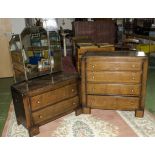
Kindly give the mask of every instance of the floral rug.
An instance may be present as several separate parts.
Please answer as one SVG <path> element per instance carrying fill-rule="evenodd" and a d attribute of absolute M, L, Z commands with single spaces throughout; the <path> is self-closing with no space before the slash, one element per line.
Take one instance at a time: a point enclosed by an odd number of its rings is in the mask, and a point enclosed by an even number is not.
<path fill-rule="evenodd" d="M 121 136 L 126 137 L 145 136 L 146 137 L 155 136 L 155 117 L 147 111 L 145 111 L 145 114 L 143 118 L 137 118 L 134 116 L 134 112 L 124 111 L 101 110 L 92 110 L 92 111 L 91 115 L 83 114 L 77 116 L 76 117 L 74 112 L 58 119 L 42 126 L 39 128 L 41 133 L 36 136 L 45 137 L 123 137 Z M 4 128 L 2 136 L 9 137 L 29 137 L 28 132 L 26 128 L 21 125 L 18 126 L 16 120 L 15 114 L 14 111 L 13 106 L 11 103 L 9 115 Z"/>
<path fill-rule="evenodd" d="M 134 112 L 124 111 L 117 111 L 121 117 L 125 120 L 130 127 L 135 131 L 138 136 L 143 137 L 155 137 L 155 116 L 146 110 L 145 109 L 144 117 L 142 118 L 137 118 L 134 116 Z"/>

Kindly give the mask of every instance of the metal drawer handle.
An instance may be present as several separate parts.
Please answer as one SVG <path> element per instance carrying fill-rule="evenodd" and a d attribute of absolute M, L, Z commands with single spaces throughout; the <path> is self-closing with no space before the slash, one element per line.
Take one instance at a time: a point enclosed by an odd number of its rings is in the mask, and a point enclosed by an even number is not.
<path fill-rule="evenodd" d="M 74 89 L 70 90 L 73 92 L 74 92 Z"/>
<path fill-rule="evenodd" d="M 41 115 L 39 115 L 40 120 L 42 118 L 44 117 Z"/>
<path fill-rule="evenodd" d="M 93 68 L 96 66 L 92 65 Z"/>
<path fill-rule="evenodd" d="M 40 102 L 41 101 L 37 101 L 38 105 Z"/>
<path fill-rule="evenodd" d="M 91 77 L 94 79 L 94 76 Z"/>

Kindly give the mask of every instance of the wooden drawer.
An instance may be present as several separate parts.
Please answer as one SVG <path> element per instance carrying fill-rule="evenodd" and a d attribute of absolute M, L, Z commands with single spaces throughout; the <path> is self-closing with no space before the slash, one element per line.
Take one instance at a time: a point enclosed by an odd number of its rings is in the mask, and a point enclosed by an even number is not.
<path fill-rule="evenodd" d="M 128 72 L 122 71 L 118 72 L 120 71 L 111 72 L 113 71 L 110 72 L 106 71 L 102 72 L 104 71 L 100 72 L 87 72 L 87 81 L 90 82 L 104 82 L 109 83 L 107 82 L 112 83 L 110 82 L 119 83 L 117 82 L 122 83 L 140 83 L 141 81 L 141 73 L 143 72 L 134 72 L 126 71 Z"/>
<path fill-rule="evenodd" d="M 70 98 L 76 95 L 77 95 L 77 85 L 75 82 L 74 84 L 68 85 L 55 90 L 44 93 L 33 97 L 31 97 L 31 105 L 32 111 L 33 111 L 46 106 L 58 102 L 67 98 Z"/>
<path fill-rule="evenodd" d="M 98 60 L 100 61 L 96 61 L 92 62 L 88 61 L 87 66 L 87 70 L 92 71 L 94 70 L 95 71 L 107 70 L 111 71 L 109 70 L 113 71 L 111 70 L 118 71 L 116 70 L 121 71 L 125 70 L 127 71 L 129 70 L 134 71 L 138 71 L 142 70 L 142 62 L 109 62 L 105 61 L 105 62 Z"/>
<path fill-rule="evenodd" d="M 94 108 L 105 109 L 111 109 L 128 110 L 134 110 L 138 108 L 139 108 L 139 104 L 140 100 L 138 97 L 127 97 L 111 96 L 100 96 L 88 95 L 87 97 L 87 101 L 88 107 Z"/>
<path fill-rule="evenodd" d="M 72 110 L 78 107 L 79 103 L 79 100 L 77 95 L 76 97 L 69 99 L 63 101 L 56 104 L 50 106 L 38 111 L 32 113 L 32 117 L 35 124 L 38 124 L 44 121 L 46 121 L 66 112 L 70 110 Z"/>
<path fill-rule="evenodd" d="M 111 95 L 123 95 L 138 96 L 140 95 L 141 85 L 137 84 L 133 85 L 128 84 L 124 85 L 126 84 L 94 84 L 88 83 L 87 86 L 87 94 L 96 94 Z"/>

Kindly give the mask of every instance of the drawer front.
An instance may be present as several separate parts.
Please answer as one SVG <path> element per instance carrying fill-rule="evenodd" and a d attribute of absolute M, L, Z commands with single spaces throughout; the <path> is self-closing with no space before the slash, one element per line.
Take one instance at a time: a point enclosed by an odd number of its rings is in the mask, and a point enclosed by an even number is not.
<path fill-rule="evenodd" d="M 87 66 L 87 70 L 92 71 L 94 70 L 95 71 L 108 70 L 121 71 L 125 70 L 123 71 L 127 70 L 126 71 L 130 70 L 133 71 L 138 71 L 142 70 L 142 62 L 112 62 L 96 61 L 92 62 L 88 61 Z"/>
<path fill-rule="evenodd" d="M 106 82 L 123 83 L 140 83 L 141 81 L 141 73 L 143 72 L 122 72 L 124 71 L 120 72 L 110 72 L 107 71 L 103 72 L 87 72 L 87 81 L 90 82 L 104 82 L 108 83 Z"/>
<path fill-rule="evenodd" d="M 31 97 L 31 105 L 32 111 L 35 110 L 36 110 L 43 107 L 48 105 L 53 104 L 67 98 L 70 98 L 76 95 L 77 95 L 77 85 L 75 82 L 74 84 L 68 85 L 55 90 L 44 93 L 33 97 Z"/>
<path fill-rule="evenodd" d="M 87 97 L 87 101 L 88 107 L 94 108 L 105 109 L 111 109 L 128 110 L 134 110 L 138 108 L 139 106 L 140 99 L 137 97 L 119 97 L 113 96 L 115 97 L 111 96 L 100 96 L 88 95 Z"/>
<path fill-rule="evenodd" d="M 68 111 L 71 110 L 76 109 L 74 108 L 78 107 L 79 103 L 79 100 L 77 96 L 76 97 L 69 99 L 63 101 L 56 104 L 50 106 L 38 111 L 32 113 L 32 117 L 35 124 L 42 123 L 43 121 L 47 121 L 51 119 Z"/>
<path fill-rule="evenodd" d="M 93 84 L 89 83 L 88 85 L 87 83 L 87 94 L 96 94 L 111 95 L 125 95 L 138 96 L 140 95 L 141 85 L 137 84 L 133 85 L 115 84 Z"/>

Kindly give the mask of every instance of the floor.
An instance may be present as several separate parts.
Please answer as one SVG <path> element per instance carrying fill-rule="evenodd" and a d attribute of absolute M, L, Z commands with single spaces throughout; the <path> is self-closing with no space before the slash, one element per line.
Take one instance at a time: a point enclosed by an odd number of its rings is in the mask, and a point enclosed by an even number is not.
<path fill-rule="evenodd" d="M 147 87 L 146 102 L 146 108 L 151 112 L 155 114 L 155 68 L 149 68 L 148 74 Z"/>
<path fill-rule="evenodd" d="M 1 136 L 8 113 L 9 107 L 10 104 L 12 99 L 11 96 L 10 90 L 10 86 L 13 82 L 13 78 L 3 78 L 5 79 L 0 79 L 0 136 Z M 150 59 L 148 74 L 147 88 L 146 103 L 146 108 L 151 112 L 155 114 L 155 102 L 154 104 L 155 98 L 155 57 Z"/>
<path fill-rule="evenodd" d="M 13 78 L 1 78 L 0 81 L 0 134 L 1 136 L 2 132 L 7 116 L 10 104 L 12 99 L 11 97 L 10 86 L 13 82 Z"/>

